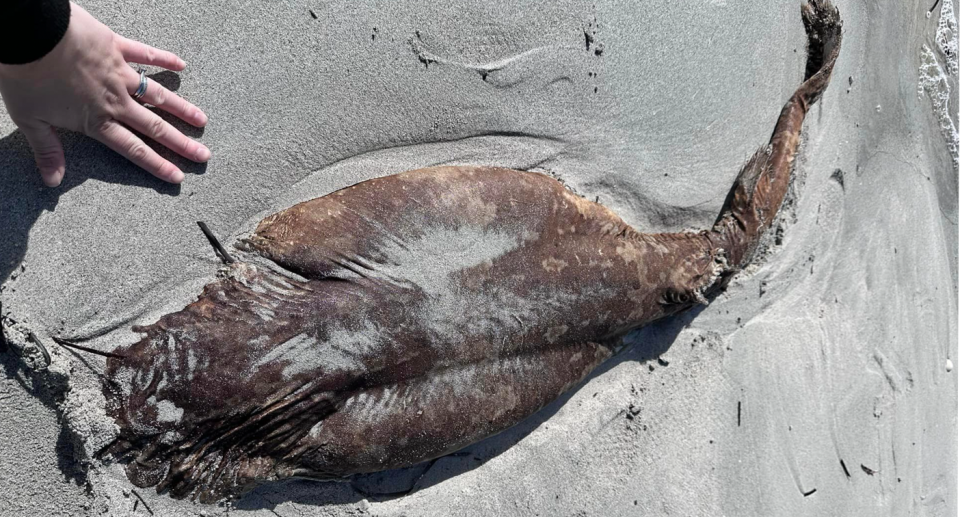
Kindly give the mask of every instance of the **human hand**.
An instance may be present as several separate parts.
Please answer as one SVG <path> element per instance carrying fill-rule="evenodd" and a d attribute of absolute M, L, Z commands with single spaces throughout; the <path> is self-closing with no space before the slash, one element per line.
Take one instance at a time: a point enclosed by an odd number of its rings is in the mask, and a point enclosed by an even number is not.
<path fill-rule="evenodd" d="M 184 70 L 185 63 L 175 55 L 119 36 L 79 6 L 71 3 L 71 16 L 67 31 L 60 42 L 47 55 L 32 63 L 16 65 L 0 64 L 0 94 L 13 121 L 24 134 L 33 150 L 37 166 L 45 185 L 53 187 L 59 185 L 65 172 L 64 150 L 53 127 L 81 132 L 96 139 L 160 179 L 179 184 L 185 176 L 176 166 L 160 156 L 125 126 L 133 129 L 193 161 L 206 163 L 211 153 L 204 145 L 192 140 L 131 97 L 139 86 L 140 76 L 127 62 L 157 66 L 176 71 Z M 196 107 L 155 82 L 149 80 L 146 91 L 140 100 L 163 110 L 197 127 L 203 127 L 207 121 L 206 115 Z"/>

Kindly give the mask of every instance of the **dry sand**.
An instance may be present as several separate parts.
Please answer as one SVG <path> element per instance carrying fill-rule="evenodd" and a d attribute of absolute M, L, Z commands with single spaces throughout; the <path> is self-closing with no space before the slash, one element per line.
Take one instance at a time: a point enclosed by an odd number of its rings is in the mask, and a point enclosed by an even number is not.
<path fill-rule="evenodd" d="M 6 117 L 0 118 L 0 298 L 13 340 L 28 328 L 40 336 L 95 337 L 89 344 L 106 350 L 132 339 L 129 328 L 186 305 L 219 265 L 194 222 L 202 219 L 229 242 L 267 212 L 376 176 L 446 162 L 548 170 L 582 195 L 598 199 L 643 231 L 709 227 L 744 159 L 768 139 L 781 105 L 801 80 L 805 55 L 798 0 L 770 2 L 517 2 L 491 1 L 377 3 L 176 1 L 141 3 L 89 0 L 83 6 L 121 34 L 175 51 L 189 63 L 180 77 L 167 74 L 184 96 L 205 109 L 211 122 L 200 138 L 215 154 L 207 167 L 184 165 L 189 177 L 180 188 L 160 184 L 90 139 L 64 134 L 69 169 L 62 188 L 42 189 L 23 137 Z M 418 488 L 405 498 L 364 495 L 347 484 L 294 481 L 264 486 L 229 507 L 197 505 L 138 490 L 155 515 L 337 515 L 956 515 L 957 505 L 957 186 L 957 55 L 954 1 L 942 0 L 928 18 L 929 2 L 839 2 L 846 35 L 832 85 L 808 118 L 796 181 L 764 256 L 708 308 L 636 333 L 635 346 L 598 370 L 582 387 L 515 428 L 432 466 L 359 479 L 355 486 L 369 493 Z M 148 515 L 118 467 L 84 467 L 83 458 L 110 436 L 92 373 L 103 361 L 54 350 L 50 371 L 34 374 L 15 355 L 0 353 L 0 515 Z"/>

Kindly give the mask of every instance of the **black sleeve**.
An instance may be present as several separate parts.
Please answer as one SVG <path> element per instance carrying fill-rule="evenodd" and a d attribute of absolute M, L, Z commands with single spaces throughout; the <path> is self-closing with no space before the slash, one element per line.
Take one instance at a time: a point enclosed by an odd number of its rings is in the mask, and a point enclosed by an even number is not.
<path fill-rule="evenodd" d="M 70 0 L 0 0 L 0 63 L 9 64 L 24 64 L 40 59 L 57 45 L 67 30 L 70 17 Z"/>

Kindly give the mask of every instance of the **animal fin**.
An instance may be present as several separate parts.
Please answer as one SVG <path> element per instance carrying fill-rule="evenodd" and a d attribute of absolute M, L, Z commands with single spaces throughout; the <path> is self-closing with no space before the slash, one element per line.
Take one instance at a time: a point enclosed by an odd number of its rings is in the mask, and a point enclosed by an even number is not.
<path fill-rule="evenodd" d="M 360 473 L 399 467 L 445 455 L 507 429 L 575 386 L 597 366 L 613 354 L 610 347 L 593 341 L 559 346 L 538 353 L 520 354 L 465 366 L 435 369 L 426 376 L 406 380 L 396 384 L 369 387 L 346 401 L 341 408 L 324 420 L 318 431 L 304 437 L 301 446 L 304 451 L 297 474 L 330 479 Z M 396 446 L 398 439 L 402 439 L 403 447 Z"/>
<path fill-rule="evenodd" d="M 801 13 L 808 36 L 808 57 L 804 81 L 783 107 L 768 146 L 755 154 L 742 170 L 713 229 L 713 240 L 725 250 L 731 269 L 743 268 L 753 256 L 763 231 L 771 226 L 782 203 L 790 182 L 792 166 L 798 147 L 803 122 L 810 105 L 818 99 L 827 86 L 840 49 L 842 37 L 842 23 L 837 10 L 828 0 L 811 0 L 802 6 Z"/>

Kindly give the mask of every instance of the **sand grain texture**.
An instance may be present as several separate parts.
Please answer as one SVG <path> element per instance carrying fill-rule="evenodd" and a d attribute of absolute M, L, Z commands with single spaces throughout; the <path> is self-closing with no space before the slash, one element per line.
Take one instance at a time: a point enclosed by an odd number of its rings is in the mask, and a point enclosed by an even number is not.
<path fill-rule="evenodd" d="M 802 77 L 805 39 L 797 2 L 612 3 L 552 2 L 517 7 L 512 3 L 464 2 L 455 9 L 401 2 L 385 7 L 370 4 L 187 2 L 136 5 L 97 0 L 83 6 L 119 33 L 179 52 L 190 65 L 180 77 L 180 93 L 205 109 L 212 120 L 201 139 L 215 154 L 207 168 L 184 166 L 189 178 L 180 188 L 161 185 L 89 139 L 64 136 L 69 172 L 60 190 L 41 189 L 26 142 L 8 119 L 0 120 L 0 270 L 2 311 L 41 335 L 91 338 L 86 344 L 107 350 L 136 339 L 127 329 L 187 304 L 219 265 L 193 221 L 206 220 L 225 241 L 246 235 L 265 214 L 370 178 L 435 164 L 476 164 L 551 171 L 579 193 L 604 204 L 642 232 L 709 227 L 742 163 L 767 139 L 780 108 Z M 518 515 L 796 514 L 947 515 L 956 514 L 957 368 L 957 293 L 957 172 L 950 153 L 949 122 L 956 128 L 957 76 L 937 32 L 941 14 L 956 17 L 953 0 L 944 0 L 928 19 L 925 6 L 839 3 L 846 36 L 832 86 L 807 118 L 796 182 L 759 264 L 734 280 L 724 296 L 699 313 L 646 329 L 634 337 L 636 346 L 606 364 L 579 389 L 508 432 L 469 448 L 469 455 L 439 459 L 421 479 L 420 469 L 364 478 L 356 486 L 369 492 L 418 488 L 402 499 L 365 496 L 348 485 L 294 481 L 259 489 L 233 505 L 245 515 Z M 147 515 L 117 466 L 77 474 L 72 457 L 83 457 L 97 444 L 79 445 L 59 421 L 69 419 L 77 433 L 109 439 L 109 427 L 97 421 L 96 378 L 78 357 L 54 349 L 53 373 L 38 379 L 9 355 L 0 355 L 8 380 L 0 386 L 0 513 Z M 227 511 L 138 492 L 159 515 L 213 515 Z M 100 359 L 83 357 L 96 370 Z"/>

